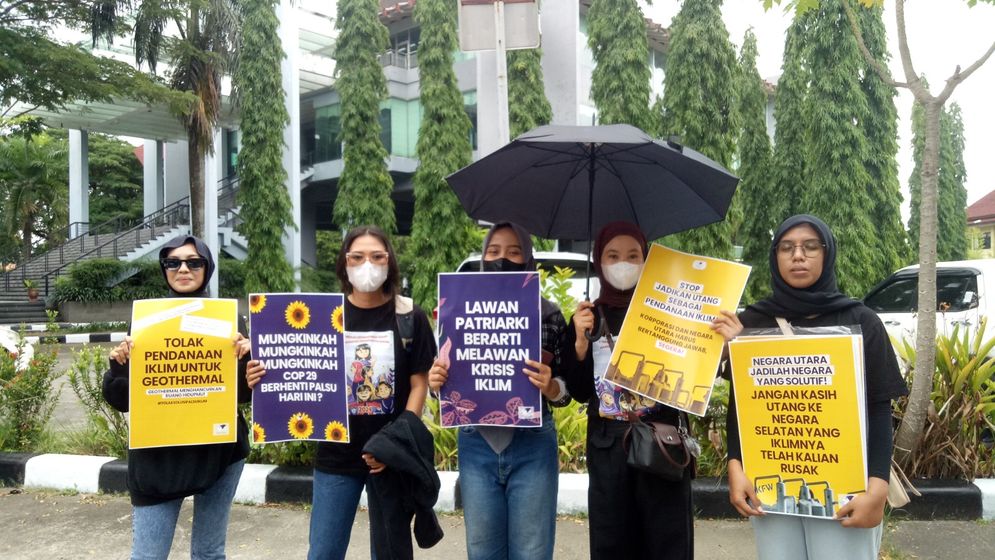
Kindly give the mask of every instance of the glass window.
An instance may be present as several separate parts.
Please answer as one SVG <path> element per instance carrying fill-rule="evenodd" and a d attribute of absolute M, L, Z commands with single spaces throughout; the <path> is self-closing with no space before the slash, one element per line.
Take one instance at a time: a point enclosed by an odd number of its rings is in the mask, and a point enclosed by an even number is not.
<path fill-rule="evenodd" d="M 984 232 L 982 236 L 981 249 L 992 249 L 992 232 Z"/>
<path fill-rule="evenodd" d="M 895 277 L 865 298 L 865 304 L 875 312 L 886 313 L 912 313 L 917 311 L 917 300 L 918 280 L 916 276 Z M 974 306 L 978 292 L 976 275 L 968 271 L 953 271 L 945 273 L 941 269 L 937 275 L 937 304 L 940 309 L 946 307 L 947 311 L 964 311 Z"/>
<path fill-rule="evenodd" d="M 340 138 L 341 128 L 341 104 L 335 104 L 318 108 L 315 111 L 314 146 L 314 161 L 319 162 L 336 160 L 342 158 L 342 147 Z"/>
<path fill-rule="evenodd" d="M 464 108 L 471 122 L 470 139 L 471 146 L 474 151 L 478 148 L 477 119 L 477 96 L 476 91 L 471 91 L 463 93 L 463 98 Z"/>

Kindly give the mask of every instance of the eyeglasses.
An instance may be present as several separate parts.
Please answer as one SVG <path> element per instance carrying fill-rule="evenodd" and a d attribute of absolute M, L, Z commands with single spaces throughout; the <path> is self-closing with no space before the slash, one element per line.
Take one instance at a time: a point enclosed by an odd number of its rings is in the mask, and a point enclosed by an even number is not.
<path fill-rule="evenodd" d="M 345 253 L 346 261 L 349 266 L 357 266 L 368 260 L 375 265 L 383 265 L 387 263 L 389 254 L 390 253 L 380 251 L 368 253 L 354 252 Z"/>
<path fill-rule="evenodd" d="M 174 271 L 180 269 L 183 264 L 186 264 L 188 269 L 192 271 L 204 268 L 207 264 L 207 259 L 198 257 L 184 260 L 185 259 L 173 258 L 164 258 L 160 259 L 161 266 L 166 270 Z"/>
<path fill-rule="evenodd" d="M 804 256 L 810 258 L 818 256 L 826 245 L 817 239 L 808 239 L 799 244 L 796 244 L 790 241 L 783 241 L 777 244 L 777 251 L 780 255 L 787 256 L 793 256 L 796 248 L 801 248 Z"/>

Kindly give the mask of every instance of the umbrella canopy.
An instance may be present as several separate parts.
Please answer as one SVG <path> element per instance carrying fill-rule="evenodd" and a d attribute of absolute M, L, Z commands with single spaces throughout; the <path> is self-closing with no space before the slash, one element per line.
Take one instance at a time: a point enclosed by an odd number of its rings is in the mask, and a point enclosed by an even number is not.
<path fill-rule="evenodd" d="M 493 222 L 513 221 L 537 236 L 557 239 L 590 240 L 602 226 L 613 221 L 624 220 L 635 224 L 651 239 L 720 221 L 728 210 L 738 179 L 712 160 L 693 150 L 673 143 L 656 141 L 639 129 L 628 125 L 603 126 L 542 126 L 522 135 L 499 150 L 447 177 L 458 198 L 471 218 Z"/>

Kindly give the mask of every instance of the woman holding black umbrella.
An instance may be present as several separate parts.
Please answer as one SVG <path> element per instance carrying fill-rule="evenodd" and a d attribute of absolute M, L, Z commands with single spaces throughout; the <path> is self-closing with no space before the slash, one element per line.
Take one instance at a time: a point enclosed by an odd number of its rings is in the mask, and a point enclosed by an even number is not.
<path fill-rule="evenodd" d="M 593 257 L 595 271 L 602 282 L 600 296 L 595 302 L 582 303 L 572 318 L 564 351 L 567 364 L 567 388 L 573 398 L 588 405 L 587 460 L 589 475 L 588 507 L 590 519 L 590 546 L 592 559 L 638 558 L 683 560 L 693 558 L 693 517 L 691 497 L 692 466 L 685 469 L 681 480 L 671 481 L 627 466 L 623 439 L 630 425 L 629 413 L 637 415 L 644 421 L 653 421 L 676 425 L 682 420 L 687 425 L 685 413 L 620 389 L 603 380 L 616 337 L 620 330 L 648 251 L 646 238 L 636 225 L 626 222 L 615 222 L 605 225 L 595 239 Z M 592 342 L 585 334 L 594 331 L 598 338 Z"/>

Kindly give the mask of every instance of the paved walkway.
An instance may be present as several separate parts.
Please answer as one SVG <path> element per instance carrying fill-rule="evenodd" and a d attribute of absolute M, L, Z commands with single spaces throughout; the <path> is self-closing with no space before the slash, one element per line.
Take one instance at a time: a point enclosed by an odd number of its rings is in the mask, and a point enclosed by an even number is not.
<path fill-rule="evenodd" d="M 126 559 L 130 548 L 130 507 L 127 497 L 116 495 L 64 494 L 32 490 L 26 491 L 4 488 L 0 490 L 0 525 L 3 535 L 0 539 L 0 559 L 47 560 L 88 558 Z M 300 506 L 249 506 L 235 504 L 229 529 L 228 554 L 232 560 L 279 559 L 288 560 L 306 557 L 309 511 Z M 989 560 L 995 550 L 995 523 L 971 521 L 904 521 L 889 527 L 885 536 L 886 550 L 892 552 L 890 559 L 950 560 Z M 696 558 L 711 560 L 751 560 L 755 558 L 750 524 L 742 521 L 698 520 L 696 524 Z M 560 518 L 557 524 L 556 559 L 573 560 L 588 557 L 587 539 L 588 527 L 586 519 Z M 449 560 L 465 558 L 465 539 L 461 515 L 443 515 L 440 519 L 447 536 L 433 549 L 416 551 L 416 559 Z M 348 559 L 369 559 L 368 525 L 364 511 L 356 516 Z M 173 558 L 188 558 L 192 504 L 186 503 L 182 512 L 173 547 Z"/>

